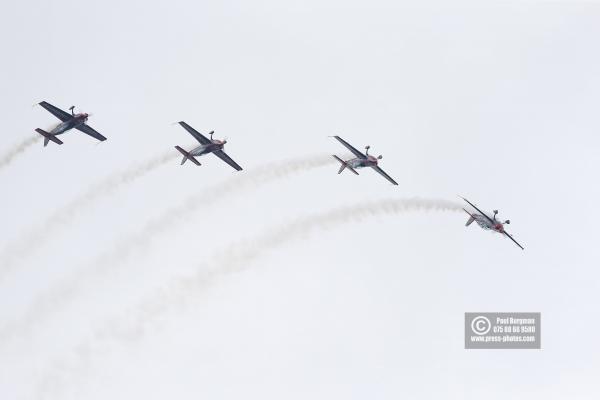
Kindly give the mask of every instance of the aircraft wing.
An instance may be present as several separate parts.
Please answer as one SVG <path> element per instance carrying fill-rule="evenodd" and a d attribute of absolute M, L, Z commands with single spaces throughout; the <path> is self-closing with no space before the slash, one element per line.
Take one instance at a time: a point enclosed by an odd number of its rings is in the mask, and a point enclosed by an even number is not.
<path fill-rule="evenodd" d="M 102 135 L 98 132 L 86 124 L 82 124 L 76 127 L 78 130 L 100 141 L 105 141 L 107 138 Z"/>
<path fill-rule="evenodd" d="M 215 155 L 231 166 L 238 171 L 242 170 L 242 167 L 240 166 L 225 153 L 225 152 L 221 150 L 218 150 L 213 152 L 214 156 Z"/>
<path fill-rule="evenodd" d="M 512 236 L 512 235 L 509 234 L 505 231 L 503 232 L 505 236 L 506 236 L 510 239 L 518 246 L 523 250 L 524 250 L 524 247 L 519 244 Z"/>
<path fill-rule="evenodd" d="M 374 166 L 373 169 L 385 178 L 390 182 L 395 185 L 397 185 L 399 184 L 384 171 L 379 167 L 378 166 Z"/>
<path fill-rule="evenodd" d="M 200 144 L 204 145 L 212 143 L 209 139 L 204 136 L 193 128 L 183 121 L 180 121 L 179 124 L 191 134 Z"/>
<path fill-rule="evenodd" d="M 476 210 L 483 216 L 489 220 L 489 221 L 493 224 L 497 223 L 485 213 L 478 208 L 476 206 L 466 199 L 461 197 L 461 198 Z"/>
<path fill-rule="evenodd" d="M 367 157 L 366 155 L 359 151 L 340 137 L 338 136 L 332 136 L 335 138 L 350 151 L 357 157 L 362 159 L 366 159 Z"/>
<path fill-rule="evenodd" d="M 63 122 L 72 119 L 73 117 L 72 115 L 50 104 L 45 101 L 41 101 L 43 102 L 37 103 L 44 108 L 49 112 L 59 119 Z"/>

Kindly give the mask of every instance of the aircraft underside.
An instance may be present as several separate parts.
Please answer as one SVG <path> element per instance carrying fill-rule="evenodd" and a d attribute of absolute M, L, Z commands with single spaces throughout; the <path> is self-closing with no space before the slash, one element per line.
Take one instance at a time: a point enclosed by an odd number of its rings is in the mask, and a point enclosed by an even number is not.
<path fill-rule="evenodd" d="M 64 133 L 71 129 L 72 127 L 69 126 L 69 124 L 59 124 L 58 126 L 51 130 L 53 131 L 49 132 L 53 135 L 59 135 Z"/>
<path fill-rule="evenodd" d="M 208 154 L 218 149 L 214 146 L 209 146 L 211 145 L 207 146 L 201 146 L 196 148 L 191 151 L 190 152 L 191 155 L 196 156 L 200 156 Z"/>
<path fill-rule="evenodd" d="M 491 230 L 492 228 L 488 221 L 483 217 L 479 215 L 475 215 L 477 216 L 474 216 L 476 223 L 483 229 L 487 230 Z"/>
<path fill-rule="evenodd" d="M 372 166 L 367 162 L 365 162 L 365 160 L 357 159 L 355 159 L 348 161 L 348 163 L 352 168 L 358 169 L 368 167 Z"/>

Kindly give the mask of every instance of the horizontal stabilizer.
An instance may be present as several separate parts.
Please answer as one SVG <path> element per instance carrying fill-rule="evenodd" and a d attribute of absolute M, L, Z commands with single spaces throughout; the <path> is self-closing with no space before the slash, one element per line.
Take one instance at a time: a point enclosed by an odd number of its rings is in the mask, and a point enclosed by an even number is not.
<path fill-rule="evenodd" d="M 191 153 L 185 151 L 184 149 L 179 146 L 174 146 L 184 157 L 181 162 L 181 165 L 183 165 L 188 159 L 198 166 L 202 165 L 190 154 Z"/>
<path fill-rule="evenodd" d="M 355 169 L 351 167 L 347 164 L 346 163 L 346 168 L 352 172 L 356 175 L 360 175 L 359 174 Z"/>
<path fill-rule="evenodd" d="M 463 208 L 464 211 L 468 214 L 469 214 L 469 218 L 465 225 L 466 226 L 468 227 L 475 219 L 473 215 Z"/>
<path fill-rule="evenodd" d="M 60 145 L 64 144 L 63 143 L 62 141 L 58 139 L 55 135 L 50 134 L 50 133 L 38 128 L 34 130 L 41 135 L 44 136 L 44 148 L 49 143 L 47 142 L 52 141 Z"/>
<path fill-rule="evenodd" d="M 335 155 L 331 155 L 342 164 L 338 172 L 339 175 L 343 170 L 347 168 L 352 172 L 357 175 L 359 175 L 357 171 L 353 168 L 346 162 L 341 159 L 337 156 Z"/>

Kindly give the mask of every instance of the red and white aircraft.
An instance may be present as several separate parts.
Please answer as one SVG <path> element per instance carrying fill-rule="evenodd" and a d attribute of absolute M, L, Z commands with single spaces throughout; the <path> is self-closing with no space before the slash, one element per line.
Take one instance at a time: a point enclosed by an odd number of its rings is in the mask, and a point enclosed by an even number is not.
<path fill-rule="evenodd" d="M 218 157 L 237 171 L 241 171 L 242 167 L 240 166 L 224 152 L 224 146 L 227 142 L 227 140 L 221 140 L 213 139 L 213 135 L 214 131 L 209 132 L 210 139 L 206 137 L 183 121 L 177 122 L 193 136 L 201 144 L 188 152 L 179 146 L 174 147 L 184 156 L 181 162 L 181 166 L 188 160 L 199 166 L 201 165 L 195 157 L 197 157 L 211 153 Z"/>
<path fill-rule="evenodd" d="M 463 208 L 466 213 L 469 214 L 469 218 L 465 225 L 468 226 L 474 221 L 484 230 L 490 230 L 504 235 L 513 241 L 519 247 L 524 250 L 524 247 L 519 244 L 505 229 L 504 226 L 510 224 L 510 220 L 508 220 L 501 222 L 496 219 L 496 215 L 498 214 L 498 210 L 493 210 L 493 217 L 490 217 L 466 199 L 461 197 L 461 198 L 476 210 L 479 214 L 472 212 L 470 212 Z"/>
<path fill-rule="evenodd" d="M 68 113 L 44 101 L 37 103 L 56 117 L 62 122 L 49 132 L 43 130 L 38 128 L 34 130 L 41 135 L 44 136 L 44 146 L 47 146 L 50 140 L 62 146 L 63 142 L 56 137 L 74 128 L 100 141 L 105 141 L 107 137 L 105 137 L 86 124 L 89 114 L 85 113 L 74 114 L 74 106 L 69 107 L 71 114 Z"/>
<path fill-rule="evenodd" d="M 339 174 L 346 168 L 355 174 L 359 175 L 356 169 L 370 167 L 394 185 L 398 185 L 397 182 L 378 166 L 378 162 L 383 158 L 382 155 L 375 157 L 368 154 L 370 146 L 365 147 L 367 153 L 364 154 L 355 148 L 339 136 L 332 136 L 337 140 L 351 152 L 354 154 L 355 158 L 345 161 L 335 155 L 332 156 L 341 163 L 338 173 Z"/>

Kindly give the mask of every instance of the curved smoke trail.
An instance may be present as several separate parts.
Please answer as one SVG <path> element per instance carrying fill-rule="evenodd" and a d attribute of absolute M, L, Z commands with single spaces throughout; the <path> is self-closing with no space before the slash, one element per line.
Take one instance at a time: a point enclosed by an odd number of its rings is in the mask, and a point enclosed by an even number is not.
<path fill-rule="evenodd" d="M 73 200 L 54 211 L 47 219 L 37 226 L 33 227 L 14 243 L 5 247 L 0 254 L 0 280 L 28 256 L 44 245 L 47 238 L 52 237 L 53 233 L 59 229 L 69 225 L 77 214 L 94 202 L 114 192 L 121 187 L 136 180 L 160 166 L 178 157 L 177 153 L 169 151 L 119 172 L 113 173 L 99 183 L 94 185 Z"/>
<path fill-rule="evenodd" d="M 42 136 L 40 135 L 36 135 L 27 138 L 17 144 L 5 153 L 0 156 L 0 169 L 1 169 L 9 165 L 16 157 L 24 152 L 28 148 L 41 140 Z"/>
<path fill-rule="evenodd" d="M 453 201 L 437 199 L 410 198 L 408 199 L 390 199 L 356 204 L 301 218 L 240 242 L 228 245 L 225 250 L 215 254 L 212 264 L 215 266 L 208 271 L 204 269 L 198 271 L 196 275 L 175 281 L 169 286 L 160 290 L 156 295 L 146 301 L 134 312 L 128 315 L 127 324 L 133 327 L 132 332 L 143 332 L 146 321 L 152 321 L 178 304 L 182 304 L 185 300 L 197 293 L 208 283 L 222 276 L 243 270 L 248 264 L 268 251 L 284 245 L 292 241 L 306 238 L 317 230 L 324 231 L 330 230 L 349 223 L 357 223 L 377 216 L 397 214 L 412 211 L 462 211 L 462 205 Z"/>
<path fill-rule="evenodd" d="M 53 366 L 37 388 L 39 395 L 46 394 L 49 387 L 56 389 L 61 378 L 65 380 L 65 375 L 56 376 L 54 371 L 69 372 L 73 374 L 80 374 L 90 367 L 94 353 L 100 350 L 106 350 L 106 345 L 116 341 L 128 343 L 138 340 L 143 336 L 149 324 L 172 311 L 186 305 L 194 296 L 198 296 L 204 289 L 228 274 L 239 272 L 250 267 L 250 263 L 267 252 L 295 240 L 306 238 L 316 231 L 327 231 L 349 223 L 358 223 L 377 216 L 392 215 L 412 211 L 441 211 L 460 212 L 462 206 L 456 202 L 435 199 L 408 198 L 410 199 L 390 199 L 356 204 L 301 218 L 266 231 L 261 234 L 227 246 L 213 257 L 212 266 L 209 270 L 202 268 L 195 275 L 175 280 L 168 286 L 158 290 L 121 318 L 112 320 L 92 333 L 93 340 L 80 343 L 75 349 L 75 353 L 67 360 L 60 361 Z"/>
<path fill-rule="evenodd" d="M 90 263 L 87 267 L 78 269 L 73 275 L 41 295 L 34 300 L 23 316 L 17 321 L 6 323 L 0 328 L 0 343 L 5 343 L 8 338 L 23 334 L 29 331 L 36 325 L 70 302 L 92 282 L 116 269 L 131 256 L 142 251 L 148 247 L 157 236 L 188 221 L 191 213 L 215 203 L 228 196 L 303 172 L 335 163 L 330 155 L 312 155 L 265 164 L 250 170 L 243 174 L 237 174 L 233 177 L 205 189 L 200 193 L 190 196 L 180 204 L 167 210 L 157 217 L 149 221 L 137 232 L 119 241 L 108 251 L 103 253 Z"/>

